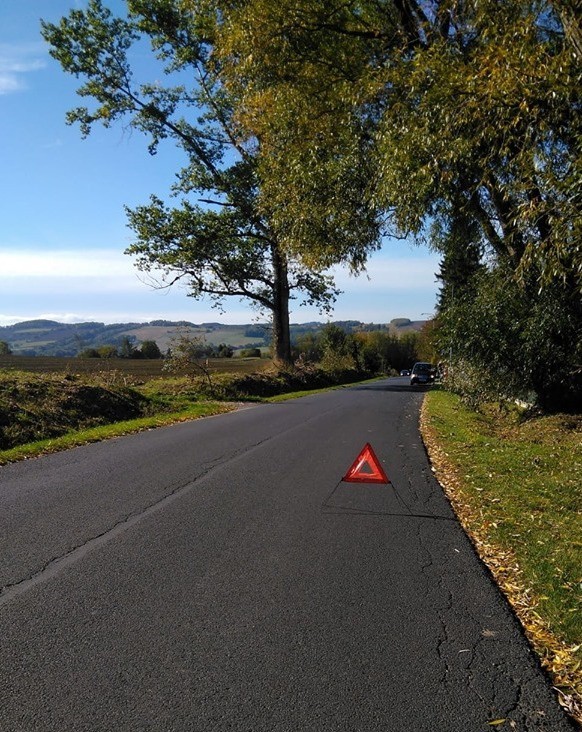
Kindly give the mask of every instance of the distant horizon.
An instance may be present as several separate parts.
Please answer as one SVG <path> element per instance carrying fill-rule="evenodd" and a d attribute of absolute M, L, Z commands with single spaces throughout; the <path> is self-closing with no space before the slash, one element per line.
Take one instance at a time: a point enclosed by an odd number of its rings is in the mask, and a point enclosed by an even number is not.
<path fill-rule="evenodd" d="M 230 324 L 213 320 L 198 323 L 183 319 L 174 320 L 156 318 L 145 322 L 127 321 L 109 324 L 95 320 L 76 323 L 64 323 L 51 319 L 33 319 L 0 328 L 0 342 L 7 343 L 13 356 L 60 356 L 73 357 L 86 349 L 112 345 L 119 347 L 128 336 L 133 344 L 154 341 L 162 351 L 167 351 L 183 333 L 218 347 L 223 343 L 235 349 L 253 347 L 267 347 L 271 341 L 272 329 L 269 322 Z M 418 333 L 424 326 L 426 321 L 416 321 L 403 317 L 387 323 L 365 322 L 353 318 L 323 322 L 314 320 L 290 323 L 290 336 L 292 340 L 305 333 L 322 333 L 329 323 L 349 333 L 368 332 L 378 332 L 395 335 L 413 331 Z"/>
<path fill-rule="evenodd" d="M 132 258 L 124 253 L 136 236 L 128 227 L 124 206 L 134 208 L 149 200 L 151 193 L 167 200 L 177 172 L 184 166 L 183 151 L 168 141 L 162 141 L 155 157 L 147 153 L 148 137 L 119 123 L 107 131 L 98 125 L 84 141 L 77 126 L 66 125 L 66 111 L 80 104 L 76 91 L 81 81 L 64 73 L 40 35 L 39 17 L 56 24 L 73 6 L 86 7 L 88 0 L 23 0 L 3 3 L 0 30 L 0 93 L 3 107 L 0 151 L 5 179 L 11 181 L 3 192 L 3 212 L 0 236 L 0 325 L 7 326 L 35 319 L 47 319 L 62 323 L 98 322 L 106 324 L 129 322 L 147 323 L 157 319 L 214 322 L 224 316 L 229 324 L 253 324 L 262 315 L 246 302 L 234 298 L 225 300 L 223 310 L 214 309 L 211 299 L 194 300 L 180 283 L 169 289 L 156 289 L 162 274 L 138 272 Z M 291 301 L 291 320 L 296 323 L 355 319 L 361 322 L 387 322 L 405 312 L 415 321 L 434 311 L 438 289 L 439 254 L 425 247 L 386 236 L 381 249 L 370 254 L 366 272 L 355 278 L 345 266 L 329 270 L 341 292 L 329 317 L 312 306 Z M 135 72 L 147 80 L 151 71 L 147 56 L 135 56 Z M 125 14 L 125 3 L 120 0 L 106 0 L 113 13 Z"/>
<path fill-rule="evenodd" d="M 193 321 L 182 318 L 153 317 L 147 320 L 135 319 L 120 320 L 86 319 L 70 321 L 59 320 L 53 317 L 42 316 L 36 317 L 29 317 L 9 323 L 2 323 L 0 315 L 0 328 L 7 328 L 33 322 L 55 323 L 59 325 L 80 325 L 90 323 L 95 323 L 105 325 L 149 325 L 160 323 L 171 325 L 185 324 L 195 326 L 206 326 L 211 325 L 230 326 L 253 325 L 269 325 L 269 320 L 242 321 L 237 323 L 218 320 Z M 398 316 L 387 320 L 362 320 L 358 318 L 331 318 L 320 320 L 290 321 L 290 325 L 323 324 L 341 322 L 355 322 L 364 324 L 387 325 L 398 320 L 407 320 L 411 323 L 424 322 L 430 318 L 411 318 L 407 316 Z"/>

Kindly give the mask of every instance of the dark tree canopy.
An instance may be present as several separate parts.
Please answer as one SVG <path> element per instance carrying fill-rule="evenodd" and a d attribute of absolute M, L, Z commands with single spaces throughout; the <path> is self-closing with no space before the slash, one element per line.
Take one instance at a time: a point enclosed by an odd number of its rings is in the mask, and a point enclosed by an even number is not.
<path fill-rule="evenodd" d="M 520 363 L 521 386 L 528 384 L 546 406 L 557 398 L 560 383 L 568 396 L 582 391 L 582 88 L 581 19 L 575 0 L 476 0 L 248 0 L 228 2 L 226 39 L 221 47 L 226 69 L 243 100 L 241 119 L 249 133 L 271 138 L 279 154 L 264 169 L 263 185 L 273 206 L 290 197 L 293 209 L 284 207 L 297 248 L 312 246 L 301 224 L 303 213 L 311 209 L 314 221 L 327 221 L 326 202 L 342 197 L 343 170 L 359 167 L 367 181 L 358 196 L 365 207 L 372 208 L 386 231 L 431 245 L 443 254 L 440 307 L 447 351 L 468 360 L 479 350 L 473 347 L 480 332 L 489 344 L 496 324 L 505 322 L 496 311 L 490 323 L 485 316 L 496 292 L 508 302 L 529 340 L 511 339 L 512 328 L 497 349 L 507 362 L 496 361 L 495 376 L 509 384 Z M 537 352 L 560 354 L 561 364 L 552 359 L 552 383 L 540 376 L 541 363 L 536 356 L 535 375 L 528 358 Z M 552 319 L 542 318 L 539 327 L 552 347 L 540 349 L 529 313 L 545 314 L 551 302 Z M 313 247 L 313 261 L 326 260 L 335 244 Z M 466 311 L 470 328 L 453 327 Z M 488 360 L 482 356 L 477 370 L 483 372 Z M 323 201 L 313 194 L 314 189 L 326 191 Z M 520 344 L 522 356 L 514 357 L 515 343 Z M 506 289 L 498 288 L 499 279 L 508 280 Z"/>
<path fill-rule="evenodd" d="M 143 270 L 162 270 L 168 282 L 186 280 L 194 297 L 245 297 L 272 313 L 276 356 L 289 360 L 289 301 L 294 292 L 325 309 L 333 302 L 334 290 L 321 268 L 343 261 L 360 270 L 385 233 L 413 238 L 442 252 L 441 334 L 467 361 L 479 332 L 489 339 L 486 313 L 496 292 L 523 321 L 523 354 L 539 346 L 527 313 L 547 313 L 551 301 L 556 328 L 546 319 L 543 331 L 563 362 L 549 382 L 535 375 L 523 358 L 521 372 L 546 404 L 555 396 L 561 383 L 570 394 L 579 389 L 582 353 L 582 85 L 581 27 L 576 0 L 204 0 L 127 0 L 128 17 L 115 19 L 98 0 L 90 0 L 87 11 L 74 11 L 57 26 L 43 23 L 43 34 L 66 71 L 85 80 L 79 92 L 97 104 L 68 113 L 87 135 L 95 121 L 108 126 L 122 117 L 149 136 L 151 152 L 166 138 L 182 148 L 187 162 L 173 190 L 184 201 L 172 208 L 157 197 L 128 213 L 137 238 L 130 250 Z M 127 53 L 140 38 L 148 40 L 175 85 L 134 84 Z M 507 363 L 497 362 L 494 373 L 510 375 L 516 368 L 508 339 L 497 348 Z M 473 323 L 469 329 L 452 328 L 461 303 Z M 493 307 L 493 322 L 506 322 Z"/>
<path fill-rule="evenodd" d="M 480 0 L 472 3 L 455 0 L 238 0 L 228 3 L 226 40 L 222 47 L 227 69 L 244 100 L 242 119 L 251 134 L 259 133 L 279 150 L 265 171 L 265 185 L 273 202 L 292 197 L 295 221 L 312 206 L 315 222 L 326 219 L 326 203 L 334 193 L 341 197 L 345 169 L 359 167 L 367 181 L 358 191 L 359 201 L 376 209 L 377 217 L 384 217 L 385 230 L 427 241 L 434 215 L 456 219 L 458 209 L 477 224 L 483 245 L 496 257 L 506 259 L 519 277 L 532 270 L 542 284 L 570 280 L 582 292 L 581 97 L 582 59 L 577 49 L 581 26 L 571 1 Z M 319 188 L 328 192 L 323 203 L 312 193 Z M 302 225 L 295 225 L 296 240 L 302 242 Z M 323 259 L 330 253 L 325 246 L 318 250 Z"/>

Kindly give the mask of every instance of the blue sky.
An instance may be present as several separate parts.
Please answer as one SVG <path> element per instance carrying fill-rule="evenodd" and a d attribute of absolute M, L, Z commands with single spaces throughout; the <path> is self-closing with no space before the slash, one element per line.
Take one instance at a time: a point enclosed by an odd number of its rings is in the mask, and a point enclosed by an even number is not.
<path fill-rule="evenodd" d="M 183 161 L 170 142 L 153 157 L 148 154 L 146 138 L 119 125 L 106 130 L 98 127 L 83 141 L 78 128 L 65 125 L 65 112 L 79 103 L 76 79 L 65 74 L 51 57 L 40 35 L 40 19 L 56 22 L 73 7 L 83 7 L 83 0 L 0 0 L 0 156 L 3 188 L 0 197 L 0 326 L 40 317 L 63 321 L 140 322 L 163 318 L 205 322 L 245 323 L 256 319 L 256 313 L 238 299 L 227 300 L 223 315 L 211 307 L 211 302 L 189 299 L 185 289 L 157 290 L 147 283 L 123 251 L 132 241 L 123 206 L 145 204 L 152 192 L 164 197 Z M 398 316 L 424 320 L 434 309 L 437 287 L 435 278 L 439 260 L 435 254 L 403 242 L 387 241 L 381 252 L 374 254 L 369 263 L 368 276 L 352 277 L 346 271 L 336 270 L 336 283 L 342 291 L 331 319 L 385 323 Z M 327 319 L 312 308 L 295 306 L 291 315 L 292 323 Z M 106 2 L 112 10 L 123 8 L 122 0 Z"/>

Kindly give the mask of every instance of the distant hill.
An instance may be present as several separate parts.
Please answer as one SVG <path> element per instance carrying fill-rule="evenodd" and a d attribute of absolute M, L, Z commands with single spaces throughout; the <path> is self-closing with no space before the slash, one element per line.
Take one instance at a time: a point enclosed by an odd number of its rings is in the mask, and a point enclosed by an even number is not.
<path fill-rule="evenodd" d="M 155 320 L 148 323 L 130 323 L 108 324 L 92 322 L 70 324 L 47 320 L 31 320 L 0 328 L 0 340 L 8 343 L 13 353 L 23 355 L 74 356 L 86 348 L 97 348 L 104 345 L 118 345 L 123 337 L 128 336 L 136 346 L 145 340 L 154 340 L 164 353 L 173 339 L 179 332 L 203 338 L 208 344 L 218 346 L 222 342 L 235 348 L 266 347 L 270 342 L 270 328 L 268 324 L 227 325 L 216 322 L 196 324 L 188 321 Z M 364 323 L 354 320 L 334 322 L 348 332 L 383 330 L 395 333 L 420 330 L 425 321 L 412 321 L 406 318 L 398 318 L 387 324 Z M 319 331 L 325 324 L 319 321 L 291 325 L 292 340 L 302 333 Z"/>

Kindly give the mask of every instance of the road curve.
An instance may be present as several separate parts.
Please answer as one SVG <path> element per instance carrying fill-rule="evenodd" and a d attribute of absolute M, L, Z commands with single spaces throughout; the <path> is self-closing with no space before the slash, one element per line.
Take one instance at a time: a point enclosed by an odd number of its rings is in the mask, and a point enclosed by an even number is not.
<path fill-rule="evenodd" d="M 375 732 L 474 732 L 493 729 L 543 732 L 572 730 L 508 606 L 475 553 L 432 474 L 418 432 L 418 410 L 423 394 L 406 386 L 407 379 L 391 379 L 281 403 L 254 406 L 233 413 L 134 435 L 0 468 L 0 731 L 5 732 L 263 732 Z M 387 485 L 345 482 L 341 479 L 366 442 L 370 442 L 391 482 Z"/>

